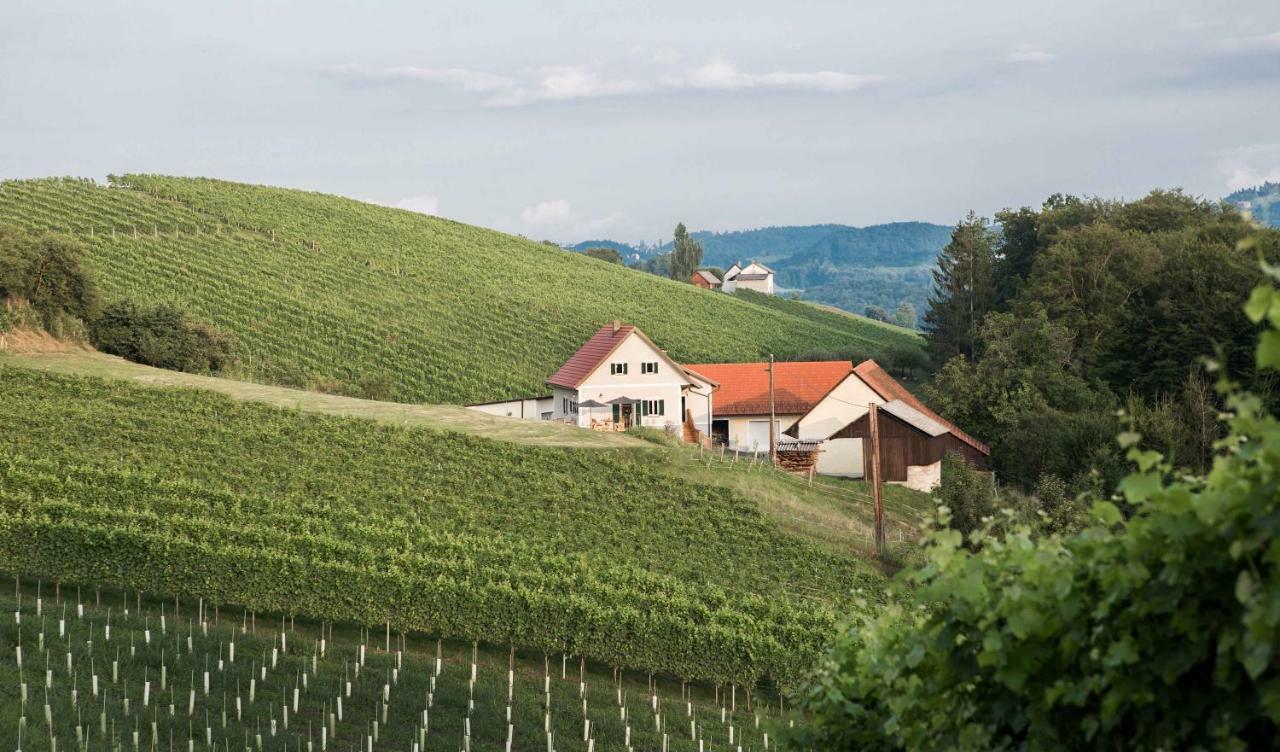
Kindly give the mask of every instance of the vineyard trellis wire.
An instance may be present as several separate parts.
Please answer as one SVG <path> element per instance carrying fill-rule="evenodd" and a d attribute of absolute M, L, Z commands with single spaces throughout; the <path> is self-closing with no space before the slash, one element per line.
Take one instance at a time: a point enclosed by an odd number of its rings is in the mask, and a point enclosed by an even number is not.
<path fill-rule="evenodd" d="M 43 752 L 69 748 L 156 750 L 164 747 L 209 752 L 237 747 L 278 752 L 391 749 L 422 752 L 445 747 L 481 750 L 546 749 L 565 750 L 626 749 L 707 750 L 719 745 L 756 752 L 770 750 L 770 728 L 794 721 L 774 697 L 734 685 L 710 687 L 640 676 L 577 659 L 571 673 L 569 656 L 541 655 L 446 642 L 437 638 L 387 631 L 384 643 L 374 630 L 342 628 L 195 601 L 143 599 L 139 592 L 40 586 L 15 581 L 15 594 L 0 596 L 4 612 L 14 616 L 0 623 L 0 696 L 13 698 L 0 707 L 0 735 L 13 735 L 16 749 Z"/>

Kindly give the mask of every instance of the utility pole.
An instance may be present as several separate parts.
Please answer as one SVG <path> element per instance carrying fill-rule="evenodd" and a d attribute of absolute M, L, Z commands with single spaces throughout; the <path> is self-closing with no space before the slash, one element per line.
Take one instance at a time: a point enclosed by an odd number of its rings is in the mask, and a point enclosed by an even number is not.
<path fill-rule="evenodd" d="M 771 464 L 776 466 L 777 462 L 776 410 L 775 405 L 774 370 L 775 368 L 774 357 L 771 352 L 769 360 L 769 399 L 770 403 L 769 446 Z"/>
<path fill-rule="evenodd" d="M 880 438 L 878 420 L 878 408 L 876 403 L 871 403 L 869 407 L 869 422 L 871 442 L 871 480 L 874 503 L 874 521 L 876 550 L 878 555 L 883 558 L 885 551 L 884 516 L 882 489 Z"/>

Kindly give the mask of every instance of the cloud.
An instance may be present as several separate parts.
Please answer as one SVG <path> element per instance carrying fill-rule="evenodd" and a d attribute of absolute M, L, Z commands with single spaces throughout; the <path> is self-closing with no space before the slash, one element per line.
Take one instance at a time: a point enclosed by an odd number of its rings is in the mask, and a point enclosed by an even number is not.
<path fill-rule="evenodd" d="M 461 68 L 449 68 L 439 69 L 414 66 L 397 66 L 381 68 L 371 68 L 354 63 L 329 68 L 331 72 L 353 79 L 371 81 L 414 81 L 446 84 L 470 92 L 489 92 L 510 89 L 516 86 L 516 82 L 511 78 L 487 72 Z"/>
<path fill-rule="evenodd" d="M 1222 154 L 1219 165 L 1225 177 L 1228 190 L 1233 191 L 1256 186 L 1266 182 L 1280 182 L 1280 144 L 1255 144 L 1230 150 Z"/>
<path fill-rule="evenodd" d="M 491 72 L 460 68 L 431 68 L 412 66 L 373 68 L 354 63 L 327 68 L 329 72 L 355 81 L 368 82 L 413 82 L 441 85 L 470 93 L 487 95 L 480 102 L 483 106 L 508 107 L 543 102 L 556 102 L 636 95 L 666 90 L 721 91 L 766 90 L 789 90 L 825 94 L 850 92 L 884 80 L 882 76 L 823 70 L 804 72 L 778 71 L 755 73 L 743 71 L 727 59 L 715 58 L 700 66 L 663 74 L 653 72 L 641 77 L 616 77 L 603 74 L 593 65 L 557 65 L 540 67 L 523 79 Z M 682 58 L 665 50 L 662 56 L 668 69 Z"/>
<path fill-rule="evenodd" d="M 1280 31 L 1265 34 L 1239 37 L 1228 37 L 1217 40 L 1216 45 L 1219 49 L 1227 51 L 1280 51 Z"/>
<path fill-rule="evenodd" d="M 1050 61 L 1056 58 L 1054 54 L 1029 44 L 1021 44 L 1006 57 L 1009 62 L 1022 63 L 1041 63 Z"/>
<path fill-rule="evenodd" d="M 528 225 L 537 226 L 560 226 L 568 224 L 572 218 L 571 204 L 563 198 L 539 202 L 531 206 L 525 207 L 520 214 L 521 221 Z"/>
<path fill-rule="evenodd" d="M 586 218 L 578 216 L 573 210 L 570 202 L 562 197 L 536 203 L 521 210 L 520 221 L 528 228 L 539 232 L 552 233 L 561 238 L 579 239 L 599 232 L 617 223 L 626 217 L 623 212 L 613 212 L 598 217 Z"/>
<path fill-rule="evenodd" d="M 778 71 L 762 73 L 748 73 L 741 71 L 727 59 L 715 58 L 701 66 L 680 74 L 666 76 L 662 80 L 667 87 L 722 91 L 752 89 L 796 90 L 831 93 L 852 91 L 883 80 L 880 76 L 831 71 L 797 72 Z"/>
<path fill-rule="evenodd" d="M 439 204 L 439 197 L 434 194 L 425 194 L 415 196 L 407 197 L 397 200 L 393 205 L 394 207 L 429 215 L 438 216 Z"/>
<path fill-rule="evenodd" d="M 643 81 L 630 79 L 606 79 L 585 66 L 548 66 L 540 69 L 540 80 L 528 86 L 514 86 L 507 91 L 487 100 L 485 104 L 496 106 L 511 106 L 541 101 L 559 101 L 616 96 L 643 92 L 650 89 L 651 85 Z"/>

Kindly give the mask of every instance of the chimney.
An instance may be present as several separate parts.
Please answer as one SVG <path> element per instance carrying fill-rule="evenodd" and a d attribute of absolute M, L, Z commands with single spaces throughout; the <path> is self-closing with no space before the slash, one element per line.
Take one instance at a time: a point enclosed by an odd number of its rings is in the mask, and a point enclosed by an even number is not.
<path fill-rule="evenodd" d="M 621 325 L 620 320 L 615 319 L 612 323 L 612 330 L 615 335 L 620 329 Z"/>

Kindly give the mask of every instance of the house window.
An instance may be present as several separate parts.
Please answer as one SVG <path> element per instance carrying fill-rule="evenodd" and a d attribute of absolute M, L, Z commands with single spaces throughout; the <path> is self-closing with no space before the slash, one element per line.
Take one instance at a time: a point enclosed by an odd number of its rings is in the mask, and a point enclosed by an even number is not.
<path fill-rule="evenodd" d="M 642 411 L 642 415 L 649 416 L 647 415 L 661 416 L 665 415 L 665 400 L 645 400 L 641 402 Z"/>
<path fill-rule="evenodd" d="M 628 371 L 628 364 L 625 362 L 615 362 L 610 364 L 611 370 L 611 375 L 627 375 Z"/>
<path fill-rule="evenodd" d="M 562 397 L 562 407 L 564 414 L 573 414 L 578 412 L 578 403 L 570 398 L 566 397 Z"/>
<path fill-rule="evenodd" d="M 658 364 L 657 360 L 652 362 L 642 362 L 641 367 L 642 367 L 641 374 L 658 374 Z"/>

